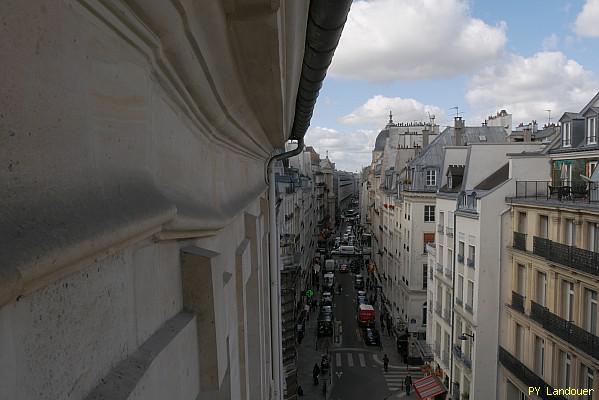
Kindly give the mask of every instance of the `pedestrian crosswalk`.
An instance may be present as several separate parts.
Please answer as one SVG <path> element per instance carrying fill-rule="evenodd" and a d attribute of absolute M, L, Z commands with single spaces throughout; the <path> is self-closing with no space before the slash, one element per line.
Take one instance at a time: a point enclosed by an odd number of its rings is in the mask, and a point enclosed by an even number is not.
<path fill-rule="evenodd" d="M 365 368 L 369 366 L 374 366 L 374 362 L 369 354 L 365 354 L 361 352 L 336 352 L 335 357 L 335 367 L 339 368 L 344 367 L 350 367 Z"/>
<path fill-rule="evenodd" d="M 388 389 L 391 391 L 401 390 L 404 389 L 404 384 L 406 376 L 410 375 L 413 381 L 414 381 L 424 376 L 422 372 L 418 370 L 394 369 L 389 368 L 388 372 L 384 372 L 384 378 L 387 384 Z"/>

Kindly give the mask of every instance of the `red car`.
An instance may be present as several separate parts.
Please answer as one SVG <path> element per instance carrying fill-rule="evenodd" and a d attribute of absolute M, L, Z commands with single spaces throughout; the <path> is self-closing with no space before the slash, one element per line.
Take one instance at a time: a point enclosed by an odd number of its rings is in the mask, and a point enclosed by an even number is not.
<path fill-rule="evenodd" d="M 339 268 L 339 272 L 342 273 L 347 273 L 349 272 L 349 268 L 347 264 L 341 264 Z"/>

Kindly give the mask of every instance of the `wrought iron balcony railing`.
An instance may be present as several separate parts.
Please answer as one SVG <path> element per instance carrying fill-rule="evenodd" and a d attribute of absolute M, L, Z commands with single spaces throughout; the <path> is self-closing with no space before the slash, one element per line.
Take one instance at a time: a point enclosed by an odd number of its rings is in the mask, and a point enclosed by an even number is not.
<path fill-rule="evenodd" d="M 464 262 L 464 255 L 460 254 L 457 255 L 458 263 L 459 263 L 463 264 Z"/>
<path fill-rule="evenodd" d="M 517 181 L 515 198 L 526 198 L 538 200 L 556 200 L 562 202 L 579 202 L 592 203 L 599 202 L 599 182 L 576 182 L 564 181 L 560 182 L 542 181 Z"/>
<path fill-rule="evenodd" d="M 446 322 L 450 323 L 451 318 L 451 314 L 449 308 L 445 308 L 443 311 L 443 318 Z"/>
<path fill-rule="evenodd" d="M 473 306 L 470 304 L 466 303 L 464 306 L 465 310 L 472 314 L 473 312 Z"/>
<path fill-rule="evenodd" d="M 438 224 L 437 227 L 437 232 L 441 234 L 445 233 L 444 232 L 444 226 L 442 224 Z"/>
<path fill-rule="evenodd" d="M 455 303 L 459 305 L 462 305 L 463 304 L 463 300 L 461 298 L 457 298 L 456 296 L 455 301 Z"/>
<path fill-rule="evenodd" d="M 453 352 L 455 357 L 459 359 L 462 359 L 463 355 L 461 348 L 457 345 L 454 345 L 453 348 Z"/>
<path fill-rule="evenodd" d="M 442 316 L 442 305 L 438 303 L 436 304 L 435 305 L 435 311 L 441 318 Z"/>
<path fill-rule="evenodd" d="M 451 277 L 452 275 L 452 269 L 447 267 L 444 270 L 444 272 L 447 277 Z"/>
<path fill-rule="evenodd" d="M 466 355 L 464 354 L 462 361 L 465 367 L 470 370 L 472 369 L 472 362 L 470 358 Z"/>
<path fill-rule="evenodd" d="M 436 262 L 435 269 L 436 271 L 440 273 L 443 273 L 443 266 L 441 264 L 437 263 Z"/>
<path fill-rule="evenodd" d="M 551 400 L 566 400 L 566 398 L 558 395 L 554 396 L 547 396 L 547 393 L 553 393 L 553 388 L 549 385 L 540 377 L 536 374 L 504 348 L 500 346 L 498 356 L 500 363 L 525 385 L 531 387 L 539 387 L 542 389 L 539 391 L 541 398 Z"/>
<path fill-rule="evenodd" d="M 468 258 L 467 261 L 467 266 L 471 268 L 474 268 L 474 258 Z"/>
<path fill-rule="evenodd" d="M 533 239 L 533 253 L 546 259 L 577 270 L 599 276 L 599 253 L 551 241 L 551 240 L 535 236 Z"/>
<path fill-rule="evenodd" d="M 522 313 L 526 312 L 525 311 L 524 300 L 525 302 L 525 297 L 521 295 L 518 293 L 512 291 L 512 298 L 511 307 L 516 310 Z"/>
<path fill-rule="evenodd" d="M 454 229 L 451 227 L 445 227 L 445 234 L 449 237 L 453 237 L 454 233 Z"/>
<path fill-rule="evenodd" d="M 542 325 L 544 329 L 552 333 L 586 353 L 599 360 L 599 337 L 568 321 L 549 311 L 549 309 L 531 300 L 531 305 L 530 318 Z"/>
<path fill-rule="evenodd" d="M 514 248 L 519 250 L 526 251 L 526 234 L 518 232 L 514 232 L 513 235 L 513 246 Z"/>

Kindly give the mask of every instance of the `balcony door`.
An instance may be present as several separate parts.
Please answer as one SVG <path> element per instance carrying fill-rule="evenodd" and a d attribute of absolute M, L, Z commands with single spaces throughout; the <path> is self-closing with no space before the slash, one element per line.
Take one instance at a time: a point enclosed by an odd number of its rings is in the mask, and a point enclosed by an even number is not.
<path fill-rule="evenodd" d="M 562 318 L 568 321 L 572 321 L 574 316 L 573 317 L 574 299 L 574 283 L 567 281 L 562 281 Z"/>
<path fill-rule="evenodd" d="M 536 302 L 542 306 L 546 306 L 547 284 L 547 278 L 545 273 L 541 272 L 537 272 L 536 289 Z"/>

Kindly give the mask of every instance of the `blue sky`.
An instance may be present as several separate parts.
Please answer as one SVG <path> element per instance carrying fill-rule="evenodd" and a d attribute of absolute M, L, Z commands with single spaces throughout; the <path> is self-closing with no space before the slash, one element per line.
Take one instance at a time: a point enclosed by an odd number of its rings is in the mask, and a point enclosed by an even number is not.
<path fill-rule="evenodd" d="M 388 111 L 392 108 L 395 122 L 425 120 L 430 112 L 441 126 L 450 125 L 455 111 L 452 107 L 458 106 L 468 125 L 479 125 L 485 117 L 505 108 L 511 113 L 515 124 L 537 119 L 541 124 L 547 122 L 549 108 L 554 122 L 565 111 L 577 111 L 599 91 L 599 0 L 521 0 L 517 1 L 463 0 L 354 0 L 344 32 L 316 106 L 306 141 L 322 154 L 327 151 L 339 169 L 355 171 L 369 163 L 375 136 L 386 122 Z"/>

